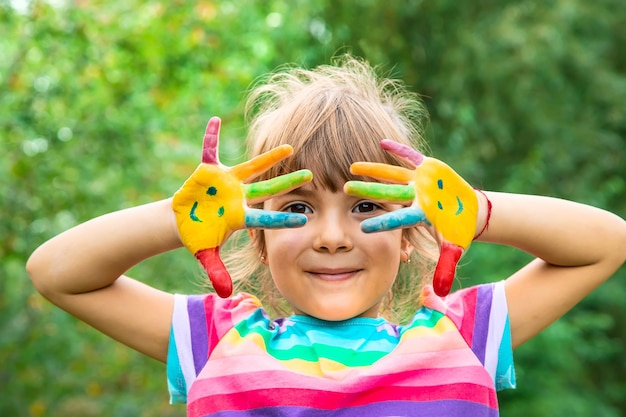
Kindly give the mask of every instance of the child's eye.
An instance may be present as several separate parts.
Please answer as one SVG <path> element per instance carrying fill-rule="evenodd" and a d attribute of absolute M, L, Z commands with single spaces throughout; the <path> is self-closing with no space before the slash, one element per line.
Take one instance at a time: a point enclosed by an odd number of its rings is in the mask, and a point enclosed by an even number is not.
<path fill-rule="evenodd" d="M 288 205 L 283 208 L 282 211 L 293 213 L 307 214 L 312 213 L 312 210 L 307 205 L 303 203 L 296 202 Z"/>
<path fill-rule="evenodd" d="M 354 207 L 353 212 L 360 213 L 369 213 L 378 210 L 383 208 L 379 205 L 370 201 L 364 201 L 359 203 Z"/>

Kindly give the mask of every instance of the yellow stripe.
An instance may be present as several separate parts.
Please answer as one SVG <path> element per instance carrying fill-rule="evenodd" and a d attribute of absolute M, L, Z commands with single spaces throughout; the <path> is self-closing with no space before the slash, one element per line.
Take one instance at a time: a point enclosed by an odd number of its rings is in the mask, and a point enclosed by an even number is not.
<path fill-rule="evenodd" d="M 226 334 L 222 339 L 222 341 L 230 344 L 235 347 L 237 347 L 245 343 L 253 342 L 255 344 L 260 348 L 265 351 L 266 349 L 265 341 L 261 335 L 255 332 L 248 333 L 245 338 L 242 338 L 239 333 L 234 328 L 229 331 Z"/>
<path fill-rule="evenodd" d="M 412 328 L 404 332 L 401 337 L 401 341 L 404 341 L 406 339 L 418 338 L 428 336 L 433 336 L 440 335 L 447 332 L 453 331 L 457 331 L 456 327 L 452 321 L 446 317 L 442 317 L 435 326 L 431 327 L 419 326 Z"/>
<path fill-rule="evenodd" d="M 363 368 L 362 366 L 358 367 L 348 367 L 338 362 L 324 358 L 320 358 L 318 362 L 311 362 L 300 359 L 293 359 L 285 361 L 281 361 L 281 364 L 291 371 L 312 376 L 323 377 L 327 377 L 330 375 L 335 374 L 354 369 Z"/>

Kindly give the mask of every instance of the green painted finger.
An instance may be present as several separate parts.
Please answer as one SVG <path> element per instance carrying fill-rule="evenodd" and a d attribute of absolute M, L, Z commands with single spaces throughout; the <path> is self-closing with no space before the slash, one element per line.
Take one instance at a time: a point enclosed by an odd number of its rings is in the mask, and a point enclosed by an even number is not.
<path fill-rule="evenodd" d="M 247 199 L 252 200 L 263 197 L 272 196 L 285 191 L 289 191 L 311 181 L 312 177 L 312 172 L 309 170 L 300 170 L 264 181 L 243 185 L 245 195 Z"/>
<path fill-rule="evenodd" d="M 388 184 L 358 181 L 350 181 L 345 184 L 344 189 L 346 193 L 357 197 L 368 198 L 375 200 L 382 200 L 390 202 L 412 202 L 415 198 L 414 186 L 409 185 Z"/>

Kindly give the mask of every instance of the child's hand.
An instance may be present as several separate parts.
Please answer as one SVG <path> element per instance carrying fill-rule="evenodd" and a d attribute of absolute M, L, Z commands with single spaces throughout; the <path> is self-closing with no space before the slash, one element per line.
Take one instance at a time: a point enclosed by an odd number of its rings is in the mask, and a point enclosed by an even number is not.
<path fill-rule="evenodd" d="M 351 169 L 352 174 L 367 176 L 395 183 L 388 184 L 354 181 L 347 182 L 344 188 L 346 193 L 376 200 L 397 203 L 411 203 L 410 207 L 394 211 L 362 222 L 362 230 L 366 233 L 411 227 L 421 223 L 434 226 L 439 238 L 440 255 L 433 278 L 434 291 L 441 296 L 447 295 L 451 288 L 458 262 L 464 251 L 471 243 L 475 235 L 478 209 L 478 200 L 472 187 L 450 167 L 437 159 L 427 157 L 409 147 L 390 140 L 382 140 L 381 147 L 415 166 L 414 170 L 384 164 L 361 162 L 352 164 Z"/>
<path fill-rule="evenodd" d="M 287 228 L 303 226 L 308 218 L 301 214 L 273 212 L 249 208 L 246 199 L 260 201 L 271 196 L 292 190 L 311 180 L 313 175 L 307 170 L 302 170 L 261 182 L 250 184 L 243 183 L 259 175 L 273 165 L 291 155 L 293 151 L 289 145 L 283 145 L 244 163 L 231 167 L 220 164 L 218 154 L 219 131 L 221 122 L 219 118 L 215 117 L 208 122 L 204 138 L 202 162 L 175 194 L 173 200 L 173 207 L 181 240 L 184 245 L 203 265 L 218 295 L 226 297 L 232 294 L 232 280 L 219 255 L 220 245 L 236 230 L 246 228 Z"/>

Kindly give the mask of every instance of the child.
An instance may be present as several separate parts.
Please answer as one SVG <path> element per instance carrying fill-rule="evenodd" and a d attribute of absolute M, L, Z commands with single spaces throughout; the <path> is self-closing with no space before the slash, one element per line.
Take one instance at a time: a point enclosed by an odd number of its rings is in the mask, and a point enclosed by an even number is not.
<path fill-rule="evenodd" d="M 249 133 L 252 156 L 262 155 L 288 143 L 294 155 L 283 160 L 286 153 L 257 165 L 226 169 L 217 160 L 218 119 L 209 124 L 203 161 L 218 169 L 205 177 L 200 168 L 172 199 L 107 214 L 73 228 L 43 244 L 31 257 L 26 267 L 37 289 L 49 300 L 104 333 L 153 358 L 166 362 L 171 401 L 187 403 L 189 416 L 320 416 L 343 415 L 378 416 L 498 416 L 496 389 L 515 387 L 512 351 L 561 316 L 621 267 L 626 257 L 626 221 L 601 209 L 553 198 L 473 190 L 450 168 L 413 150 L 422 146 L 419 130 L 420 102 L 396 82 L 378 79 L 367 64 L 346 55 L 336 66 L 324 66 L 312 71 L 293 69 L 276 74 L 251 94 L 248 110 L 254 114 Z M 225 259 L 236 286 L 235 295 L 223 298 L 215 294 L 178 296 L 150 287 L 122 274 L 146 258 L 186 245 L 202 261 L 222 296 L 231 292 L 219 258 L 219 248 L 232 231 L 248 227 L 249 242 Z M 469 244 L 473 240 L 515 246 L 537 258 L 501 282 L 462 289 L 442 298 L 432 287 L 433 268 L 445 285 L 437 292 L 444 294 L 459 255 Z M 256 181 L 309 169 L 313 180 L 305 174 L 276 191 L 252 195 L 244 185 L 247 205 L 215 205 L 215 224 L 208 221 L 198 202 L 227 190 L 241 204 L 237 183 L 227 189 L 211 186 L 211 181 L 233 174 L 244 183 L 271 165 Z M 405 314 L 410 307 L 409 318 L 399 325 L 382 317 Z M 193 228 L 212 223 L 202 234 Z M 366 183 L 373 178 L 396 184 Z M 386 165 L 354 164 L 362 160 Z M 463 221 L 449 227 L 460 214 Z M 278 221 L 271 213 L 284 213 Z"/>

